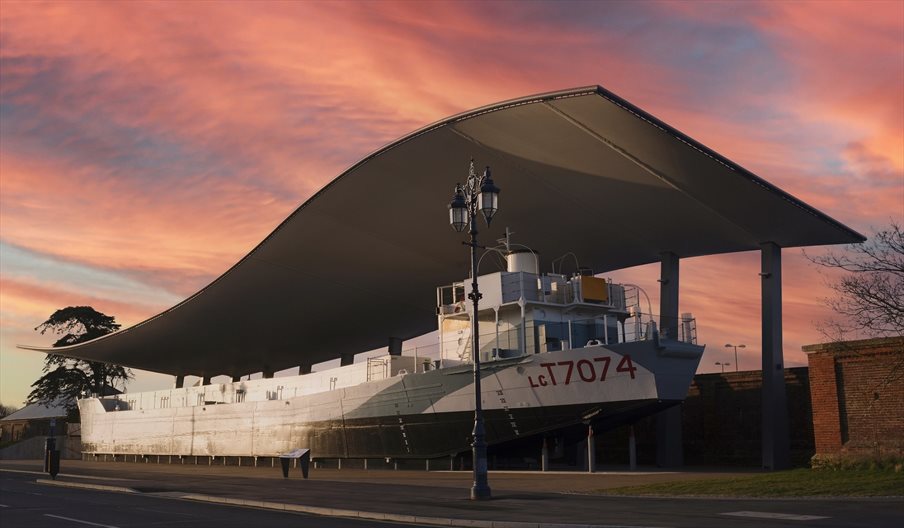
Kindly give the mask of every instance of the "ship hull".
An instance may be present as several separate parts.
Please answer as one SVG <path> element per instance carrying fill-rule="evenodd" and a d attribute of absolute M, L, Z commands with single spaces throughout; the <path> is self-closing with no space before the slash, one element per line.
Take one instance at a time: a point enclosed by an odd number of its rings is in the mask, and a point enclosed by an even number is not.
<path fill-rule="evenodd" d="M 112 410 L 108 401 L 93 399 L 80 400 L 83 450 L 87 453 L 202 456 L 273 456 L 298 448 L 310 448 L 315 458 L 432 458 L 469 450 L 474 419 L 473 369 L 469 365 L 415 373 L 314 394 L 274 400 L 150 409 Z M 483 363 L 481 371 L 482 401 L 489 445 L 585 422 L 653 412 L 672 402 L 683 401 L 704 347 L 648 341 L 561 351 Z"/>

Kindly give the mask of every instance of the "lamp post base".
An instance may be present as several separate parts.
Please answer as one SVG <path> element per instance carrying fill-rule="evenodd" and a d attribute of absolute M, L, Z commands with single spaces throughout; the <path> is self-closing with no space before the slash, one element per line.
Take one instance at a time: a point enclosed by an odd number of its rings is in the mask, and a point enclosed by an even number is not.
<path fill-rule="evenodd" d="M 474 484 L 470 490 L 470 500 L 487 500 L 491 498 L 491 491 L 488 485 L 484 484 L 481 486 Z"/>
<path fill-rule="evenodd" d="M 481 433 L 478 440 L 473 447 L 472 452 L 473 458 L 474 478 L 470 493 L 470 500 L 486 500 L 491 498 L 491 491 L 488 482 L 487 449 L 482 433 L 483 429 L 481 420 L 477 428 Z"/>

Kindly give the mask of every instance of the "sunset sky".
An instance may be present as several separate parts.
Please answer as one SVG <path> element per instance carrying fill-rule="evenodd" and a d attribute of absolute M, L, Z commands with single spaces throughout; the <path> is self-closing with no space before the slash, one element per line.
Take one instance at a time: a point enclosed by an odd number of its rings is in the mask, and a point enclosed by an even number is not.
<path fill-rule="evenodd" d="M 486 104 L 545 91 L 600 84 L 751 171 L 865 235 L 893 221 L 904 222 L 904 2 L 447 2 L 3 2 L 0 11 L 0 403 L 19 406 L 39 373 L 44 355 L 15 349 L 15 344 L 49 344 L 54 339 L 34 331 L 56 308 L 88 304 L 129 326 L 168 308 L 209 283 L 248 252 L 311 195 L 359 159 L 399 137 L 446 116 Z M 756 252 L 683 260 L 681 310 L 695 313 L 701 342 L 709 344 L 700 371 L 715 371 L 714 361 L 734 361 L 724 343 L 745 343 L 740 368 L 759 368 L 759 256 Z M 800 346 L 823 341 L 815 323 L 828 317 L 825 279 L 794 249 L 784 250 L 784 353 L 788 366 L 807 364 Z M 657 290 L 656 266 L 613 274 Z M 130 391 L 171 386 L 172 377 L 140 373 Z"/>

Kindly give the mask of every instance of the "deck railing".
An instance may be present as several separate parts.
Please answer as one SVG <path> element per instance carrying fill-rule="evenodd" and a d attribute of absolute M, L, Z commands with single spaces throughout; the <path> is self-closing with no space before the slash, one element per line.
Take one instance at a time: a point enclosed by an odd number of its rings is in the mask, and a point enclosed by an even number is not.
<path fill-rule="evenodd" d="M 614 316 L 564 322 L 528 322 L 524 329 L 520 326 L 494 330 L 484 330 L 487 326 L 492 327 L 492 323 L 483 323 L 480 337 L 482 360 L 490 360 L 604 344 L 614 345 L 621 343 L 665 339 L 671 339 L 696 345 L 696 320 L 688 314 L 675 319 L 635 312 L 633 316 L 621 323 Z M 459 331 L 443 334 L 439 354 L 441 358 L 471 362 L 471 343 L 470 332 L 466 327 Z"/>

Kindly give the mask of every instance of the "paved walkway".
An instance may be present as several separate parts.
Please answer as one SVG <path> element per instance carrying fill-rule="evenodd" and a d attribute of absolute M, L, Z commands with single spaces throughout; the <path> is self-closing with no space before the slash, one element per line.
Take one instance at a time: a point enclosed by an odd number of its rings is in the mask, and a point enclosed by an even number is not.
<path fill-rule="evenodd" d="M 764 526 L 764 518 L 725 515 L 747 512 L 761 512 L 776 516 L 768 524 L 776 526 L 799 526 L 781 516 L 811 516 L 818 526 L 897 526 L 903 519 L 900 501 L 763 500 L 673 499 L 609 497 L 592 494 L 593 490 L 616 486 L 691 479 L 734 476 L 738 473 L 704 471 L 686 472 L 643 471 L 637 472 L 566 473 L 490 472 L 493 500 L 478 502 L 467 500 L 471 474 L 467 472 L 417 472 L 413 471 L 312 469 L 309 480 L 303 480 L 297 468 L 284 480 L 278 468 L 263 468 L 71 461 L 63 461 L 58 481 L 133 489 L 145 493 L 167 494 L 178 497 L 212 497 L 238 504 L 261 505 L 265 502 L 299 507 L 305 512 L 318 508 L 390 515 L 405 515 L 456 526 L 468 525 L 472 521 L 491 523 L 517 522 L 532 526 L 572 524 L 617 526 L 722 526 L 730 522 L 734 526 Z M 19 471 L 40 471 L 40 461 L 0 461 L 0 469 Z M 863 523 L 863 506 L 867 504 L 871 514 L 868 523 Z"/>

